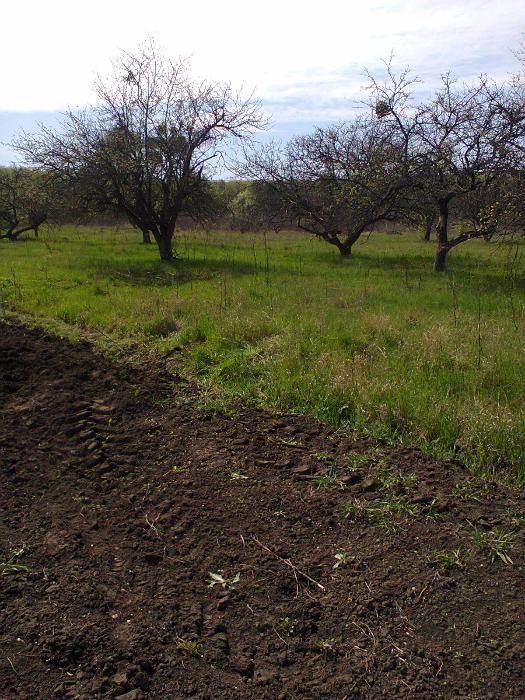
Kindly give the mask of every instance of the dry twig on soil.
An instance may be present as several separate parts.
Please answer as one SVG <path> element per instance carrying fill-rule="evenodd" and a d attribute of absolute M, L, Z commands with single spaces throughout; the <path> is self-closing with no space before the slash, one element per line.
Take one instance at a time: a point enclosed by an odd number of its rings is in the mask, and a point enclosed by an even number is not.
<path fill-rule="evenodd" d="M 281 556 L 258 540 L 255 536 L 252 536 L 253 541 L 259 546 L 272 555 L 278 559 L 287 566 L 292 569 L 296 578 L 298 574 L 319 588 L 320 590 L 325 591 L 325 587 L 295 566 L 289 559 L 281 557 Z"/>

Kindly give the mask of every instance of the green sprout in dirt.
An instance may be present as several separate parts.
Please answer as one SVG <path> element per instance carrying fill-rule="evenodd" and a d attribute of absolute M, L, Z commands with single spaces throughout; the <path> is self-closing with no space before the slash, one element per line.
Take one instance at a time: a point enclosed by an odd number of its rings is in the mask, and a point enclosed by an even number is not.
<path fill-rule="evenodd" d="M 355 519 L 361 516 L 365 516 L 367 507 L 365 503 L 356 499 L 352 499 L 354 500 L 345 502 L 341 506 L 341 510 L 345 518 Z"/>
<path fill-rule="evenodd" d="M 298 620 L 293 618 L 285 617 L 280 619 L 277 626 L 279 631 L 283 634 L 287 636 L 293 636 Z"/>
<path fill-rule="evenodd" d="M 395 535 L 399 533 L 400 527 L 395 522 L 388 518 L 383 516 L 379 516 L 374 518 L 373 525 L 385 531 L 386 534 L 391 535 Z"/>
<path fill-rule="evenodd" d="M 22 547 L 12 551 L 10 556 L 4 561 L 0 561 L 0 575 L 11 575 L 19 573 L 30 573 L 30 568 L 18 562 L 18 559 L 24 552 L 26 548 Z"/>
<path fill-rule="evenodd" d="M 338 476 L 335 470 L 332 469 L 327 472 L 316 478 L 315 482 L 319 488 L 326 488 L 328 489 L 337 487 L 339 488 L 343 488 L 343 484 L 339 481 Z"/>
<path fill-rule="evenodd" d="M 334 570 L 347 565 L 352 561 L 352 557 L 346 552 L 340 552 L 333 555 L 336 561 L 332 568 L 335 569 Z"/>
<path fill-rule="evenodd" d="M 379 470 L 377 477 L 382 489 L 392 489 L 398 487 L 402 487 L 407 488 L 413 485 L 417 480 L 416 475 L 411 473 L 404 473 L 400 472 L 393 474 L 389 472 L 386 468 Z"/>
<path fill-rule="evenodd" d="M 350 453 L 347 458 L 350 471 L 354 471 L 365 465 L 379 462 L 384 452 L 379 448 L 374 447 L 369 449 L 364 453 Z"/>
<path fill-rule="evenodd" d="M 481 496 L 487 491 L 487 485 L 480 484 L 476 484 L 469 480 L 455 485 L 451 492 L 451 496 L 452 496 L 461 500 L 474 500 L 479 501 Z"/>
<path fill-rule="evenodd" d="M 0 575 L 6 575 L 20 573 L 29 573 L 30 569 L 26 566 L 12 561 L 8 561 L 6 562 L 0 562 Z"/>
<path fill-rule="evenodd" d="M 301 443 L 297 440 L 295 438 L 291 437 L 284 438 L 277 436 L 274 441 L 285 446 L 294 447 L 302 446 L 301 445 Z"/>
<path fill-rule="evenodd" d="M 514 531 L 505 530 L 499 527 L 495 527 L 490 530 L 484 530 L 475 526 L 472 535 L 475 544 L 480 550 L 489 556 L 491 563 L 495 563 L 498 558 L 506 564 L 513 564 L 510 554 L 516 534 Z"/>
<path fill-rule="evenodd" d="M 411 516 L 413 517 L 419 514 L 419 506 L 416 504 L 411 502 L 407 496 L 401 495 L 399 496 L 393 495 L 388 498 L 379 500 L 379 510 L 385 514 L 394 514 L 404 516 Z"/>
<path fill-rule="evenodd" d="M 456 568 L 463 568 L 464 564 L 464 556 L 460 548 L 449 551 L 439 550 L 435 551 L 430 559 L 430 561 L 446 571 L 450 571 Z"/>
<path fill-rule="evenodd" d="M 373 525 L 385 530 L 390 534 L 396 534 L 399 529 L 398 525 L 392 520 L 395 517 L 400 517 L 415 516 L 419 514 L 419 509 L 418 505 L 413 503 L 405 496 L 391 495 L 390 497 L 373 501 L 361 501 L 357 499 L 343 503 L 341 507 L 344 517 L 353 519 L 364 518 Z"/>
<path fill-rule="evenodd" d="M 80 512 L 83 516 L 86 513 L 102 513 L 107 507 L 103 504 L 95 501 L 91 501 L 89 497 L 82 495 L 80 496 L 73 496 L 71 499 L 79 504 Z"/>
<path fill-rule="evenodd" d="M 195 641 L 182 638 L 178 638 L 176 645 L 178 651 L 183 654 L 190 657 L 197 658 L 202 657 L 203 653 L 203 646 L 199 643 Z"/>
<path fill-rule="evenodd" d="M 316 644 L 317 648 L 322 652 L 326 654 L 336 654 L 340 645 L 341 639 L 329 638 L 331 639 L 325 639 L 319 640 Z"/>
<path fill-rule="evenodd" d="M 223 588 L 233 588 L 240 580 L 240 572 L 234 576 L 229 578 L 224 578 L 220 573 L 209 572 L 209 578 L 208 587 L 212 588 L 216 585 L 219 585 Z"/>
<path fill-rule="evenodd" d="M 333 461 L 333 456 L 327 453 L 314 453 L 314 455 L 313 455 L 318 461 L 325 462 Z"/>
<path fill-rule="evenodd" d="M 240 480 L 247 480 L 249 477 L 239 472 L 232 472 L 230 475 L 230 479 L 231 481 Z"/>
<path fill-rule="evenodd" d="M 348 470 L 352 472 L 356 471 L 362 467 L 367 464 L 368 461 L 365 455 L 357 454 L 352 454 L 348 456 Z"/>

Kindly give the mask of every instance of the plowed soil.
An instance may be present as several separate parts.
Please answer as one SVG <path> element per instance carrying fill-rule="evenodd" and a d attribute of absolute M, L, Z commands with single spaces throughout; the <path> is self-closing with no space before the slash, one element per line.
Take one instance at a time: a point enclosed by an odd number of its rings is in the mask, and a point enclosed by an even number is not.
<path fill-rule="evenodd" d="M 352 439 L 308 418 L 241 409 L 235 416 L 210 416 L 199 408 L 196 390 L 157 367 L 114 366 L 85 344 L 75 345 L 41 331 L 0 323 L 0 698 L 242 699 L 345 698 L 521 698 L 524 691 L 524 501 L 519 492 L 475 479 L 459 465 L 440 463 L 416 450 Z"/>

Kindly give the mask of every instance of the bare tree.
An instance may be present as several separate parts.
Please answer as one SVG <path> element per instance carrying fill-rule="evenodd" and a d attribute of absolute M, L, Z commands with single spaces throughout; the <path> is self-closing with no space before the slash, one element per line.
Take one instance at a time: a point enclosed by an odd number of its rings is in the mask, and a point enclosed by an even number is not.
<path fill-rule="evenodd" d="M 522 137 L 525 114 L 525 103 L 521 106 L 515 105 L 517 112 L 511 116 L 501 106 L 508 101 L 508 86 L 496 87 L 482 78 L 473 86 L 457 87 L 446 75 L 442 83 L 442 87 L 433 100 L 421 108 L 418 115 L 416 162 L 420 162 L 429 174 L 424 180 L 423 190 L 427 196 L 433 197 L 439 212 L 439 217 L 436 230 L 437 244 L 435 271 L 445 270 L 447 254 L 451 249 L 468 240 L 479 237 L 489 237 L 497 231 L 497 217 L 484 211 L 487 191 L 519 165 L 519 151 L 517 147 Z M 470 219 L 474 225 L 466 230 L 462 228 L 452 236 L 449 226 L 450 205 L 453 199 L 469 196 L 480 204 L 479 211 Z"/>
<path fill-rule="evenodd" d="M 399 217 L 398 206 L 404 184 L 403 161 L 404 147 L 388 127 L 374 116 L 343 123 L 327 128 L 318 128 L 309 136 L 292 138 L 286 145 L 272 144 L 247 153 L 241 173 L 251 179 L 265 183 L 273 193 L 272 211 L 273 225 L 291 223 L 336 247 L 342 256 L 350 257 L 353 246 L 365 230 L 372 230 L 379 221 L 392 221 Z"/>
<path fill-rule="evenodd" d="M 97 104 L 91 108 L 80 112 L 67 111 L 58 130 L 43 127 L 37 136 L 23 134 L 14 146 L 24 154 L 28 162 L 79 186 L 93 208 L 117 211 L 124 215 L 145 234 L 151 231 L 158 246 L 161 260 L 171 260 L 173 256 L 172 244 L 177 220 L 188 204 L 194 205 L 214 166 L 224 155 L 232 141 L 244 140 L 265 124 L 258 105 L 252 98 L 245 99 L 227 83 L 197 81 L 190 76 L 187 60 L 169 61 L 150 43 L 133 53 L 123 52 L 114 65 L 112 75 L 96 82 Z"/>
<path fill-rule="evenodd" d="M 445 271 L 448 252 L 458 245 L 473 238 L 491 236 L 496 232 L 499 220 L 495 209 L 487 210 L 486 203 L 497 182 L 520 167 L 525 121 L 525 102 L 520 81 L 497 85 L 482 76 L 471 86 L 459 85 L 448 75 L 443 76 L 441 86 L 432 99 L 415 107 L 410 102 L 412 87 L 406 71 L 397 77 L 387 62 L 387 78 L 382 84 L 369 75 L 372 103 L 376 103 L 378 115 L 400 134 L 406 145 L 407 176 L 412 198 L 416 203 L 414 211 L 423 204 L 437 210 L 435 271 Z M 455 231 L 450 228 L 450 208 L 453 201 L 469 198 L 469 226 L 461 226 Z M 478 212 L 471 209 L 476 202 L 479 206 Z"/>

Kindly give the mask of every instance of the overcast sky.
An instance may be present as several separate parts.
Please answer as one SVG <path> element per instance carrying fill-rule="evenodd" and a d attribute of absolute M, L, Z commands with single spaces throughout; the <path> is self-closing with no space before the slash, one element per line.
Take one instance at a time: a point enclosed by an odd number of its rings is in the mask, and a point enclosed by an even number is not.
<path fill-rule="evenodd" d="M 119 49 L 133 49 L 149 35 L 171 56 L 192 55 L 193 72 L 202 77 L 230 81 L 256 93 L 274 122 L 274 134 L 284 136 L 307 131 L 312 125 L 346 117 L 363 81 L 363 69 L 377 70 L 381 59 L 394 52 L 396 67 L 411 66 L 430 88 L 443 72 L 450 70 L 459 78 L 466 81 L 483 72 L 500 79 L 517 70 L 517 63 L 511 51 L 518 48 L 525 30 L 525 0 L 315 0 L 266 0 L 260 3 L 232 0 L 201 0 L 192 2 L 176 0 L 93 0 L 81 3 L 73 0 L 21 0 L 2 4 L 2 40 L 0 44 L 1 87 L 0 96 L 0 141 L 9 141 L 20 127 L 31 130 L 38 120 L 52 123 L 63 108 L 89 105 L 93 100 L 92 85 L 96 74 L 105 74 Z M 0 162 L 10 162 L 13 154 L 4 146 L 0 148 Z"/>

